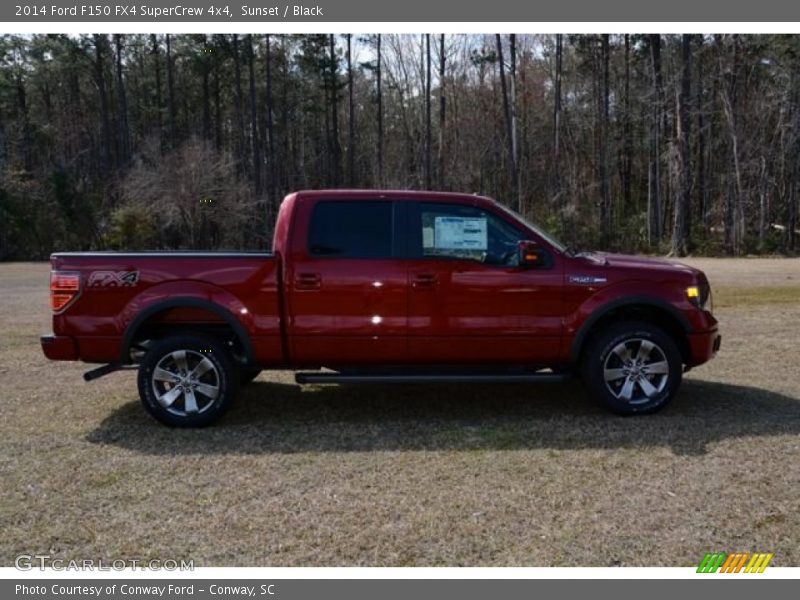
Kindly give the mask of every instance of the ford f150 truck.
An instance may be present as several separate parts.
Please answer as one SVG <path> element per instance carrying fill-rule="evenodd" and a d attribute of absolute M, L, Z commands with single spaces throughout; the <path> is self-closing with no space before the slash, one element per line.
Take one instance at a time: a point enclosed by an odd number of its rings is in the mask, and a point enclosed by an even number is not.
<path fill-rule="evenodd" d="M 696 269 L 663 260 L 572 250 L 490 198 L 463 194 L 398 191 L 300 191 L 284 198 L 276 221 L 272 253 L 190 252 L 98 252 L 53 254 L 50 293 L 54 333 L 40 339 L 47 358 L 103 364 L 83 376 L 87 381 L 121 368 L 138 369 L 138 390 L 145 408 L 158 420 L 173 426 L 202 426 L 217 420 L 231 404 L 239 388 L 265 369 L 293 369 L 298 383 L 509 382 L 560 381 L 579 373 L 592 397 L 619 414 L 650 413 L 664 406 L 676 393 L 684 370 L 708 361 L 721 345 L 707 277 Z"/>

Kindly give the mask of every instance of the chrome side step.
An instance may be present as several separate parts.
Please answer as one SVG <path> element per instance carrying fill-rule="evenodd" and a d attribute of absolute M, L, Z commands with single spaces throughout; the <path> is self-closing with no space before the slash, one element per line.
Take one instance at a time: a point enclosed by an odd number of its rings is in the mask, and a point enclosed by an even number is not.
<path fill-rule="evenodd" d="M 567 373 L 533 373 L 527 374 L 513 373 L 459 374 L 455 373 L 435 374 L 377 374 L 363 373 L 345 374 L 334 372 L 299 372 L 295 374 L 295 381 L 300 384 L 360 383 L 400 384 L 411 383 L 542 383 L 546 382 L 557 383 L 568 381 L 572 377 Z"/>

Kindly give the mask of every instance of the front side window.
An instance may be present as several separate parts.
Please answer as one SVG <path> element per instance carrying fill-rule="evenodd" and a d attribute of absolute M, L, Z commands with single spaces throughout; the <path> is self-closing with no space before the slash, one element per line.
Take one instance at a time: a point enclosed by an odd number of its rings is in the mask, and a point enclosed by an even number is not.
<path fill-rule="evenodd" d="M 518 242 L 525 237 L 519 230 L 498 217 L 482 209 L 465 205 L 424 203 L 420 205 L 421 253 L 423 257 L 450 258 L 472 260 L 487 264 L 513 266 L 518 262 Z"/>
<path fill-rule="evenodd" d="M 321 201 L 314 206 L 310 222 L 308 251 L 313 256 L 344 258 L 388 258 L 392 256 L 392 203 L 387 201 Z"/>

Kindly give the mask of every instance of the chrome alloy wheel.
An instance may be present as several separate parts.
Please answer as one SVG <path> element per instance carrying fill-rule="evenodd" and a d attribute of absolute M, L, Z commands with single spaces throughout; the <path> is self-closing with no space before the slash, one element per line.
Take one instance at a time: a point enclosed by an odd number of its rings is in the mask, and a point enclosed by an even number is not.
<path fill-rule="evenodd" d="M 607 389 L 618 399 L 631 404 L 647 403 L 666 388 L 669 376 L 669 365 L 664 352 L 658 345 L 649 340 L 641 338 L 631 338 L 616 345 L 605 359 L 603 374 Z"/>
<path fill-rule="evenodd" d="M 168 411 L 179 416 L 184 416 L 202 413 L 213 405 L 220 392 L 220 375 L 216 366 L 207 356 L 192 350 L 176 350 L 163 356 L 158 363 L 151 376 L 153 392 L 158 403 Z"/>

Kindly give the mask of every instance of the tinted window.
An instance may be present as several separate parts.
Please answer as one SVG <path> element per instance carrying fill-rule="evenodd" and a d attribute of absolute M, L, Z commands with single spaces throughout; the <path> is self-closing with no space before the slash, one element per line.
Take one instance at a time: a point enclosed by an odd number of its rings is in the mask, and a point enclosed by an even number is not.
<path fill-rule="evenodd" d="M 474 260 L 494 265 L 513 265 L 517 259 L 517 247 L 519 240 L 523 239 L 522 233 L 502 219 L 480 208 L 454 204 L 433 204 L 423 203 L 420 209 L 420 223 L 422 247 L 422 257 L 445 257 Z"/>
<path fill-rule="evenodd" d="M 309 251 L 311 255 L 350 258 L 384 258 L 392 256 L 392 203 L 383 201 L 324 201 L 316 204 L 313 210 L 309 231 Z"/>

